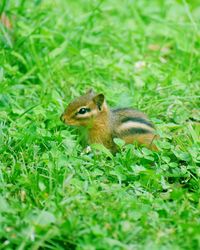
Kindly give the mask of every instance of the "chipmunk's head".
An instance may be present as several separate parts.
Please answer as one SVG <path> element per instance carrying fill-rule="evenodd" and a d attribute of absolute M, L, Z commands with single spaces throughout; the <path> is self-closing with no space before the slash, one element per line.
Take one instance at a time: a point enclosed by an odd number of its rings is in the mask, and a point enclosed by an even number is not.
<path fill-rule="evenodd" d="M 86 94 L 77 98 L 69 104 L 66 108 L 64 112 L 61 116 L 61 120 L 65 123 L 69 125 L 80 126 L 90 126 L 95 120 L 98 117 L 106 112 L 107 112 L 107 107 L 104 96 L 103 94 L 95 94 L 91 88 Z"/>

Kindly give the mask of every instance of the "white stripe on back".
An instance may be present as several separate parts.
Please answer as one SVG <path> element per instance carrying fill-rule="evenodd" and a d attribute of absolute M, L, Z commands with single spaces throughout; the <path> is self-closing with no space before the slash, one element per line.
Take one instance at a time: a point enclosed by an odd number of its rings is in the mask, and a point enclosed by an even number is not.
<path fill-rule="evenodd" d="M 146 124 L 145 124 L 138 122 L 130 121 L 128 121 L 123 123 L 118 127 L 117 131 L 118 129 L 118 132 L 120 132 L 131 129 L 132 128 L 140 128 L 145 129 L 150 131 L 154 131 L 154 129 Z"/>

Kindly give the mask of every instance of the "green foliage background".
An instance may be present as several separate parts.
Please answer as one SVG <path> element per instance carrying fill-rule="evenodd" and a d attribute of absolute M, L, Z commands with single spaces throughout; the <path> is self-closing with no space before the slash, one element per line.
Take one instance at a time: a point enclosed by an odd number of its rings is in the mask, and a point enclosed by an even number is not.
<path fill-rule="evenodd" d="M 13 28 L 9 31 L 0 22 L 0 243 L 0 249 L 83 249 L 87 250 L 100 249 L 196 249 L 200 247 L 200 196 L 199 143 L 200 43 L 200 1 L 179 0 L 126 0 L 122 1 L 116 0 L 95 1 L 89 0 L 59 0 L 9 1 L 3 0 L 0 4 L 0 11 L 5 12 L 12 21 Z M 132 146 L 121 146 L 121 151 L 109 160 L 109 153 L 102 149 L 100 153 L 84 153 L 76 130 L 63 125 L 58 118 L 69 101 L 91 87 L 105 94 L 108 102 L 112 106 L 131 106 L 142 110 L 148 114 L 155 123 L 161 137 L 158 153 Z"/>

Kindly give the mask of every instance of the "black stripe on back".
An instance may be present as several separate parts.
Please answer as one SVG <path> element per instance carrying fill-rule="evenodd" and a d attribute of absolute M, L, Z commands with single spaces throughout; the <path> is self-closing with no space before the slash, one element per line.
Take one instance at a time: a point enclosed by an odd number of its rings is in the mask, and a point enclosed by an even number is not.
<path fill-rule="evenodd" d="M 148 125 L 150 127 L 154 128 L 153 124 L 149 121 L 144 119 L 145 118 L 137 117 L 125 117 L 120 121 L 123 123 L 129 122 L 130 121 L 137 122 Z"/>
<path fill-rule="evenodd" d="M 139 128 L 135 127 L 137 128 L 132 128 L 122 131 L 121 134 L 122 136 L 126 136 L 136 134 L 146 134 L 151 133 L 153 132 L 147 129 L 141 128 L 137 127 Z"/>
<path fill-rule="evenodd" d="M 112 112 L 117 113 L 115 112 L 124 111 L 139 111 L 131 108 L 118 108 L 116 109 L 112 109 Z"/>

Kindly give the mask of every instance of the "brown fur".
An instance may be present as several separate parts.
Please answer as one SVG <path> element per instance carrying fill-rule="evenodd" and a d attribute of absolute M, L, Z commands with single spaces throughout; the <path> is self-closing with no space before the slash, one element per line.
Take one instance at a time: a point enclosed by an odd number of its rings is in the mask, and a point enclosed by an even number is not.
<path fill-rule="evenodd" d="M 128 108 L 112 110 L 109 109 L 104 98 L 103 94 L 95 95 L 93 91 L 89 90 L 86 94 L 76 99 L 68 105 L 65 111 L 61 117 L 62 121 L 69 125 L 80 126 L 84 126 L 88 128 L 88 137 L 89 143 L 98 143 L 102 144 L 113 152 L 116 152 L 117 148 L 116 144 L 114 143 L 113 138 L 117 137 L 123 139 L 128 145 L 135 142 L 141 145 L 144 145 L 149 148 L 155 150 L 157 149 L 153 141 L 158 137 L 154 133 L 154 129 L 152 124 L 148 119 L 146 115 L 139 111 Z M 86 108 L 90 111 L 84 114 L 80 114 L 79 111 L 82 108 Z M 125 124 L 125 132 L 120 130 L 120 126 Z M 126 118 L 131 120 L 126 122 Z M 123 124 L 123 119 L 125 121 Z M 123 126 L 121 128 L 123 130 Z"/>
<path fill-rule="evenodd" d="M 123 139 L 127 144 L 131 144 L 135 142 L 139 144 L 139 145 L 143 145 L 150 149 L 157 150 L 157 148 L 154 143 L 154 140 L 158 138 L 157 137 L 155 134 L 148 133 L 150 134 L 141 135 L 137 135 L 124 137 Z"/>

